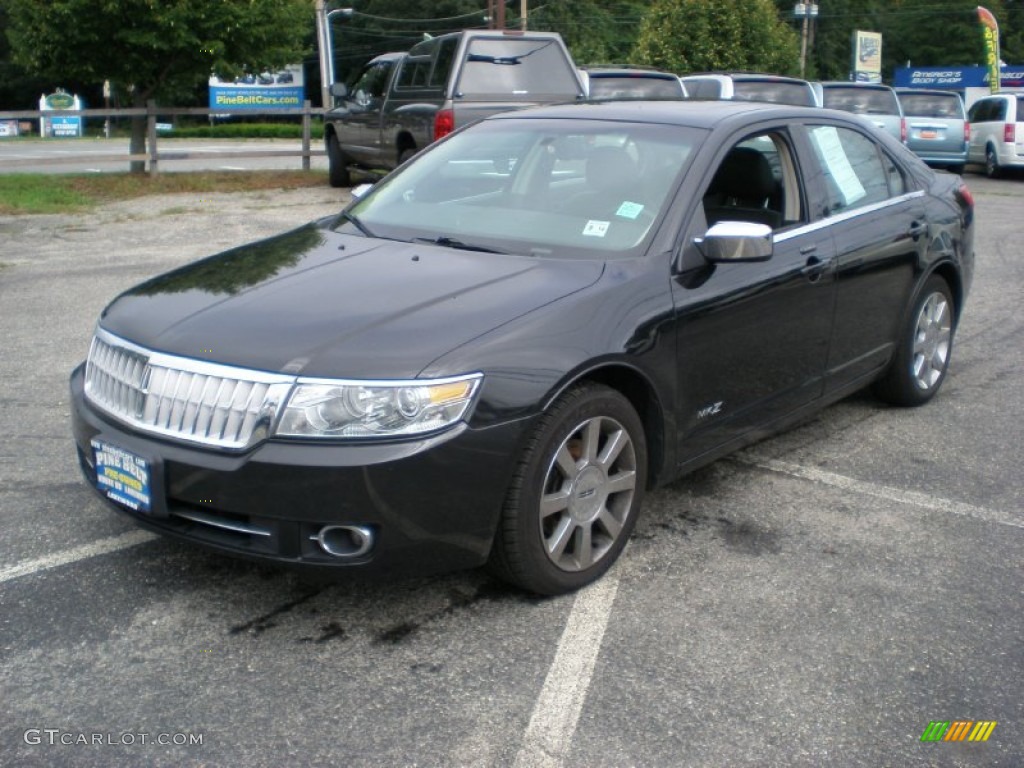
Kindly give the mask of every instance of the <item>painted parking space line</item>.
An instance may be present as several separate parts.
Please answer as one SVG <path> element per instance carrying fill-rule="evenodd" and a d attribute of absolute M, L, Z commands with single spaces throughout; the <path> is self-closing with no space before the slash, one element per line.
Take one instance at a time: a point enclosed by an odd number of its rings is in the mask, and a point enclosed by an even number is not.
<path fill-rule="evenodd" d="M 1024 519 L 1018 519 L 1003 511 L 986 508 L 918 492 L 891 487 L 857 479 L 829 471 L 774 459 L 770 459 L 748 454 L 736 454 L 730 460 L 744 465 L 782 474 L 860 494 L 932 510 L 968 517 L 987 522 L 1024 529 Z"/>
<path fill-rule="evenodd" d="M 0 569 L 0 584 L 5 582 L 53 568 L 136 546 L 160 538 L 156 535 L 140 529 L 98 540 L 78 547 L 57 552 Z"/>
<path fill-rule="evenodd" d="M 555 768 L 561 766 L 570 746 L 590 683 L 619 584 L 617 569 L 613 568 L 603 578 L 578 592 L 547 676 L 537 701 L 514 764 L 515 768 Z"/>

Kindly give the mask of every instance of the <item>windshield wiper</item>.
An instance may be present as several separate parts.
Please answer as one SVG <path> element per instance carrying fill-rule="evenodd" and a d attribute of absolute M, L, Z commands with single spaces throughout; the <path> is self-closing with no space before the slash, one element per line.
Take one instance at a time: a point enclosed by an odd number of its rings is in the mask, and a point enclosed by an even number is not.
<path fill-rule="evenodd" d="M 341 217 L 355 226 L 364 236 L 373 238 L 378 237 L 363 224 L 359 217 L 354 214 L 347 211 L 341 211 Z"/>
<path fill-rule="evenodd" d="M 476 244 L 467 243 L 447 236 L 432 237 L 414 237 L 409 242 L 419 242 L 464 250 L 491 253 L 503 254 L 508 252 Z"/>

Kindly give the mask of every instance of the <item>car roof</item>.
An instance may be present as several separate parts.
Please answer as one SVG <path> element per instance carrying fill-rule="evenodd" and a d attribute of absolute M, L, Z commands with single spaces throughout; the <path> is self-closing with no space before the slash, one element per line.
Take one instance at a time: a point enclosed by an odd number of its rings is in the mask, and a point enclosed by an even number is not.
<path fill-rule="evenodd" d="M 872 83 L 845 81 L 824 81 L 820 83 L 822 87 L 826 89 L 833 88 L 849 88 L 864 89 L 883 90 L 890 91 L 894 90 L 891 86 L 881 83 Z"/>
<path fill-rule="evenodd" d="M 597 78 L 606 77 L 624 77 L 651 78 L 673 80 L 678 80 L 677 76 L 671 73 L 659 70 L 627 67 L 580 67 L 581 70 L 585 72 L 591 77 Z"/>
<path fill-rule="evenodd" d="M 624 102 L 590 102 L 582 104 L 563 104 L 499 113 L 488 118 L 487 121 L 523 118 L 588 119 L 645 123 L 669 124 L 708 129 L 712 129 L 723 122 L 746 116 L 753 118 L 795 117 L 806 114 L 823 115 L 830 113 L 849 121 L 850 114 L 817 108 L 759 102 L 725 100 L 703 101 L 639 101 Z"/>
<path fill-rule="evenodd" d="M 895 87 L 894 89 L 898 95 L 921 93 L 919 94 L 940 95 L 951 95 L 960 97 L 959 93 L 955 91 L 942 89 L 930 89 L 910 87 Z"/>
<path fill-rule="evenodd" d="M 729 72 L 716 71 L 712 72 L 702 72 L 688 73 L 682 76 L 683 78 L 698 77 L 703 77 L 728 78 L 733 80 L 750 81 L 788 82 L 800 84 L 809 84 L 809 81 L 799 78 L 768 73 L 744 72 Z"/>

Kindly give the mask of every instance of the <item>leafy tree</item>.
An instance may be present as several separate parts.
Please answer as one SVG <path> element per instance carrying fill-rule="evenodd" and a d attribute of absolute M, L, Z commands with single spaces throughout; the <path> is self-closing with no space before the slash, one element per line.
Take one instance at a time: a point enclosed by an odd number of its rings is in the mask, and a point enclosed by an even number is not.
<path fill-rule="evenodd" d="M 616 63 L 621 64 L 635 63 L 630 58 L 636 43 L 642 20 L 650 5 L 646 0 L 549 0 L 527 15 L 530 29 L 560 32 L 577 63 L 586 64 Z"/>
<path fill-rule="evenodd" d="M 799 70 L 799 45 L 795 32 L 781 20 L 773 0 L 655 0 L 643 21 L 633 56 L 638 62 L 681 73 L 714 70 L 748 70 L 788 74 Z"/>
<path fill-rule="evenodd" d="M 10 23 L 8 34 L 15 61 L 31 72 L 95 82 L 108 80 L 128 93 L 133 106 L 144 107 L 148 99 L 175 99 L 215 73 L 227 77 L 281 67 L 302 57 L 302 39 L 312 25 L 313 5 L 307 0 L 84 0 L 5 0 Z M 131 153 L 145 152 L 145 120 L 135 119 L 132 126 Z M 132 171 L 143 171 L 142 163 L 133 163 Z"/>

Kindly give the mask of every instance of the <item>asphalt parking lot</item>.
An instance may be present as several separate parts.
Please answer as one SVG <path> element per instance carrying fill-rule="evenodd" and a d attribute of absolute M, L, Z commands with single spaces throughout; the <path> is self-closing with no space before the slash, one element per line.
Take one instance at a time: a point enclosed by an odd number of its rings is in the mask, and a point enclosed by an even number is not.
<path fill-rule="evenodd" d="M 91 214 L 0 218 L 0 413 L 6 433 L 0 448 L 0 765 L 151 766 L 1019 766 L 1024 764 L 1024 495 L 1020 469 L 1024 458 L 1024 263 L 1020 248 L 1024 181 L 966 177 L 977 204 L 977 273 L 943 390 L 930 405 L 909 411 L 885 407 L 867 395 L 853 396 L 798 427 L 651 494 L 625 556 L 604 580 L 577 595 L 541 600 L 510 590 L 479 571 L 397 582 L 314 582 L 290 573 L 225 558 L 143 533 L 100 501 L 80 477 L 69 430 L 66 376 L 85 355 L 97 313 L 114 294 L 154 273 L 336 210 L 345 196 L 327 188 L 283 193 L 167 197 L 121 203 Z M 986 742 L 921 742 L 931 721 L 996 722 Z"/>

